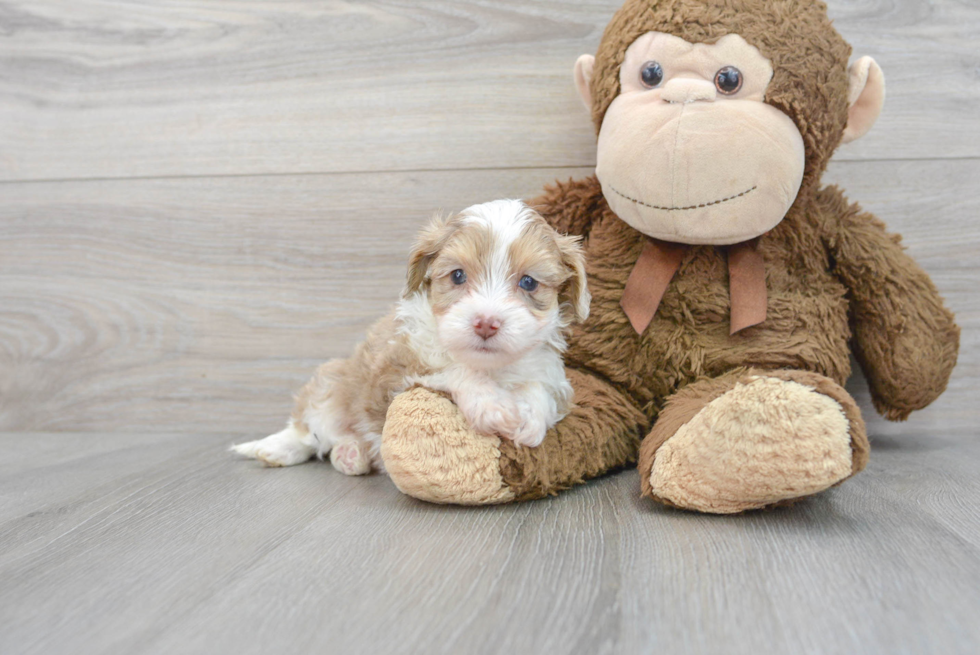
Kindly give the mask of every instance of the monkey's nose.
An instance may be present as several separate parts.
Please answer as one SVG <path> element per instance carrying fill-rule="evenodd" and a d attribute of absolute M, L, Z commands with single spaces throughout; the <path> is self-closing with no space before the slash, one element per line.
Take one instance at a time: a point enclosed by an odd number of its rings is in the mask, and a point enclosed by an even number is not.
<path fill-rule="evenodd" d="M 473 322 L 473 326 L 474 330 L 482 339 L 486 340 L 495 335 L 502 325 L 502 321 L 495 317 L 477 316 Z"/>
<path fill-rule="evenodd" d="M 716 98 L 716 89 L 713 83 L 701 79 L 675 78 L 666 82 L 661 92 L 661 97 L 664 101 L 672 103 L 687 104 L 699 101 L 713 102 Z"/>

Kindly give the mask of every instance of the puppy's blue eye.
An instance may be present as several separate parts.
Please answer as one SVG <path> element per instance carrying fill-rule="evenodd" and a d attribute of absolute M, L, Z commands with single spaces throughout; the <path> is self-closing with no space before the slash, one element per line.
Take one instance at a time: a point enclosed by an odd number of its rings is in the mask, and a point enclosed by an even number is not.
<path fill-rule="evenodd" d="M 530 276 L 526 275 L 520 279 L 518 286 L 522 289 L 528 292 L 533 292 L 538 286 L 538 282 Z"/>
<path fill-rule="evenodd" d="M 455 269 L 451 274 L 451 278 L 454 284 L 461 285 L 465 283 L 467 278 L 465 272 L 461 269 Z"/>

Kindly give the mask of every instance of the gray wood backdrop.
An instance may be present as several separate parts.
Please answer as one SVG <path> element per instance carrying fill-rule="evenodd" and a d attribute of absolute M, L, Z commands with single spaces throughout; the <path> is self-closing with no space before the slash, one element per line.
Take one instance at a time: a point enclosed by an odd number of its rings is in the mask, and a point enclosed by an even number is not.
<path fill-rule="evenodd" d="M 579 53 L 593 52 L 618 0 L 511 1 L 507 0 L 259 2 L 190 0 L 4 0 L 0 2 L 0 431 L 187 431 L 253 435 L 277 429 L 290 407 L 290 395 L 320 360 L 347 353 L 369 323 L 397 298 L 411 236 L 431 213 L 503 196 L 529 197 L 551 180 L 589 174 L 595 158 L 592 127 L 572 88 L 570 70 Z M 947 395 L 902 428 L 871 418 L 872 432 L 954 430 L 977 425 L 980 256 L 980 7 L 975 0 L 832 0 L 831 15 L 858 55 L 873 55 L 885 70 L 889 95 L 882 118 L 867 137 L 839 151 L 827 177 L 904 235 L 910 252 L 933 276 L 964 328 L 961 360 Z M 859 379 L 852 386 L 873 418 Z"/>

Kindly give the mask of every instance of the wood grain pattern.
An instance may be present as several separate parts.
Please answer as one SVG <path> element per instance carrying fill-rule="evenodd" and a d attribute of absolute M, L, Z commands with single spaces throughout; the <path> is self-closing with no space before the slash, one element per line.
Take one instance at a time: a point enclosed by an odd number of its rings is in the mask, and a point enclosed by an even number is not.
<path fill-rule="evenodd" d="M 442 206 L 455 211 L 486 197 L 532 194 L 562 171 L 357 175 L 65 183 L 12 186 L 0 211 L 0 268 L 2 275 L 0 327 L 0 429 L 116 430 L 138 421 L 152 431 L 197 428 L 221 431 L 255 429 L 255 422 L 278 424 L 290 409 L 290 395 L 322 359 L 348 354 L 366 327 L 397 300 L 404 280 L 408 249 L 420 224 Z"/>
<path fill-rule="evenodd" d="M 224 435 L 0 434 L 0 449 L 21 448 L 26 439 L 60 456 L 18 460 L 16 473 L 0 477 L 0 652 L 15 655 L 75 653 L 558 653 L 794 653 L 973 654 L 980 632 L 974 609 L 980 605 L 980 488 L 974 471 L 980 448 L 972 433 L 925 439 L 915 433 L 879 441 L 867 473 L 793 508 L 725 518 L 672 511 L 638 498 L 635 471 L 611 476 L 553 499 L 480 510 L 424 505 L 399 494 L 385 477 L 346 478 L 320 462 L 278 471 L 231 458 Z"/>
<path fill-rule="evenodd" d="M 453 211 L 489 197 L 531 196 L 557 177 L 588 174 L 589 169 L 451 172 L 25 184 L 8 186 L 0 213 L 0 415 L 0 430 L 115 431 L 139 424 L 147 431 L 271 432 L 289 412 L 291 395 L 321 360 L 348 354 L 367 326 L 397 299 L 404 277 L 406 254 L 418 225 L 440 207 Z M 934 277 L 964 327 L 962 354 L 950 391 L 931 408 L 914 416 L 917 429 L 977 425 L 980 412 L 971 400 L 980 390 L 980 311 L 975 290 L 980 281 L 980 228 L 973 219 L 980 211 L 980 200 L 973 191 L 980 163 L 974 159 L 951 166 L 946 162 L 839 162 L 827 176 L 905 235 L 910 251 Z M 874 415 L 858 381 L 855 388 L 869 417 Z"/>
<path fill-rule="evenodd" d="M 417 2 L 248 2 L 92 0 L 2 0 L 0 14 L 0 180 L 18 180 L 531 167 L 586 166 L 594 164 L 594 139 L 590 122 L 572 87 L 570 70 L 578 54 L 593 52 L 619 0 L 543 2 L 512 0 L 437 0 Z M 980 157 L 980 127 L 975 116 L 980 97 L 976 43 L 980 35 L 980 5 L 964 0 L 830 0 L 830 13 L 857 53 L 877 57 L 889 81 L 889 98 L 879 124 L 867 137 L 840 151 L 843 159 Z"/>

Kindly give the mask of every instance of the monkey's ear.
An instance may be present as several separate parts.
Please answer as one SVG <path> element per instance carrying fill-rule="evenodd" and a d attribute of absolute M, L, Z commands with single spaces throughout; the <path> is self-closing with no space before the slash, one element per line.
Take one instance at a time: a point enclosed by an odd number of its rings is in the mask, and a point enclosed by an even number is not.
<path fill-rule="evenodd" d="M 595 57 L 591 55 L 583 55 L 578 58 L 574 67 L 574 78 L 577 90 L 587 110 L 591 113 L 592 109 L 592 95 L 590 87 L 594 69 Z"/>
<path fill-rule="evenodd" d="M 883 74 L 879 66 L 871 57 L 865 56 L 854 62 L 849 68 L 849 100 L 848 120 L 843 136 L 842 143 L 848 143 L 861 137 L 869 131 L 879 116 L 883 106 L 885 95 L 885 83 Z"/>

